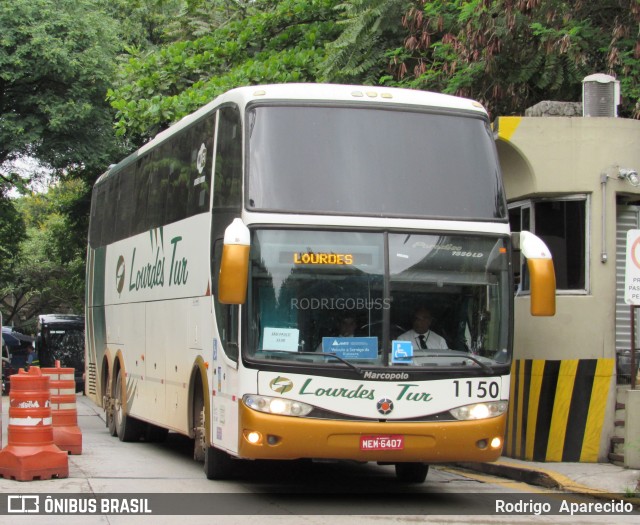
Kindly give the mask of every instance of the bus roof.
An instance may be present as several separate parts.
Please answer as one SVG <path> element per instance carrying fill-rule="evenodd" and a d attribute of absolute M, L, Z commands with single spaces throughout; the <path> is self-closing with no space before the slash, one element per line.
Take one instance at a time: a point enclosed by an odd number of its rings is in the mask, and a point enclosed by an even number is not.
<path fill-rule="evenodd" d="M 438 93 L 417 90 L 397 88 L 332 84 L 295 84 L 277 84 L 246 86 L 232 89 L 220 95 L 204 106 L 175 123 L 165 130 L 157 134 L 154 138 L 116 165 L 111 166 L 96 182 L 97 185 L 112 172 L 128 164 L 175 133 L 206 116 L 225 103 L 234 103 L 243 108 L 251 102 L 263 100 L 274 101 L 317 101 L 360 104 L 397 105 L 465 111 L 488 117 L 487 112 L 481 104 L 474 100 Z"/>
<path fill-rule="evenodd" d="M 70 314 L 43 314 L 38 317 L 40 323 L 45 324 L 84 324 L 84 316 L 80 315 Z"/>

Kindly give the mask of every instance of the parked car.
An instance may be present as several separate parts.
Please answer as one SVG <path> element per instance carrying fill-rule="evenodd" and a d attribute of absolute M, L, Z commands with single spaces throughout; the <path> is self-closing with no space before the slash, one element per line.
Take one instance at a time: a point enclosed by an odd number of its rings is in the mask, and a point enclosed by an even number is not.
<path fill-rule="evenodd" d="M 10 389 L 10 377 L 18 372 L 22 368 L 26 368 L 29 349 L 34 344 L 34 338 L 21 333 L 9 327 L 2 327 L 2 387 L 4 393 L 9 393 Z"/>
<path fill-rule="evenodd" d="M 1 346 L 2 350 L 1 362 L 2 372 L 2 383 L 1 387 L 2 389 L 2 393 L 9 392 L 5 380 L 5 370 L 9 370 L 11 355 L 7 346 L 3 342 Z"/>

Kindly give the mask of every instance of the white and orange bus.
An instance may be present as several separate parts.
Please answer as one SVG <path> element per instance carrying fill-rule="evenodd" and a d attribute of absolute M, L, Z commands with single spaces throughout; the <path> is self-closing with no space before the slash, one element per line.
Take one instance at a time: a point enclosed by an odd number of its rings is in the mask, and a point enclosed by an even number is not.
<path fill-rule="evenodd" d="M 477 102 L 434 93 L 374 87 L 294 84 L 244 87 L 227 92 L 162 133 L 100 177 L 93 190 L 87 269 L 86 348 L 86 393 L 106 410 L 108 429 L 122 440 L 159 439 L 171 430 L 194 438 L 194 454 L 210 479 L 225 478 L 241 459 L 309 459 L 370 461 L 395 465 L 399 480 L 423 482 L 430 463 L 495 460 L 501 455 L 508 403 L 513 337 L 512 239 L 494 141 L 486 111 Z M 555 281 L 549 252 L 537 237 L 522 231 L 518 247 L 528 258 L 533 315 L 554 314 Z M 430 317 L 424 345 L 416 321 Z M 340 328 L 345 317 L 353 328 L 347 333 Z"/>

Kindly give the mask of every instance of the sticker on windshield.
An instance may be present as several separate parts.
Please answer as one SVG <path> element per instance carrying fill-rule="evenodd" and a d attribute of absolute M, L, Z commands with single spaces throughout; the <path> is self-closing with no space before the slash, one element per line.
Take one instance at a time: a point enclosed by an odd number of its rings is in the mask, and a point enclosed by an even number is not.
<path fill-rule="evenodd" d="M 377 359 L 378 355 L 378 342 L 376 337 L 323 337 L 322 342 L 322 351 L 325 353 L 332 353 L 344 359 Z"/>
<path fill-rule="evenodd" d="M 411 363 L 413 356 L 413 346 L 411 341 L 405 341 L 393 340 L 392 343 L 392 363 Z"/>
<path fill-rule="evenodd" d="M 273 350 L 293 352 L 298 352 L 299 330 L 296 329 L 265 327 L 263 337 L 263 344 L 262 346 L 265 351 Z"/>

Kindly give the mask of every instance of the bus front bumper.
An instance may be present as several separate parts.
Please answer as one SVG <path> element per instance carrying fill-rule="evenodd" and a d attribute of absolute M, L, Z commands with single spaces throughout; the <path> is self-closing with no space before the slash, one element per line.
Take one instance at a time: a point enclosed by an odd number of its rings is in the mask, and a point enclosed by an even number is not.
<path fill-rule="evenodd" d="M 487 462 L 497 460 L 501 454 L 507 414 L 488 419 L 468 421 L 426 422 L 393 422 L 326 420 L 265 414 L 248 408 L 241 402 L 239 406 L 239 457 L 253 459 L 334 459 L 385 462 L 418 462 L 435 463 L 459 461 Z M 390 435 L 393 448 L 368 450 L 366 443 L 382 441 Z"/>

